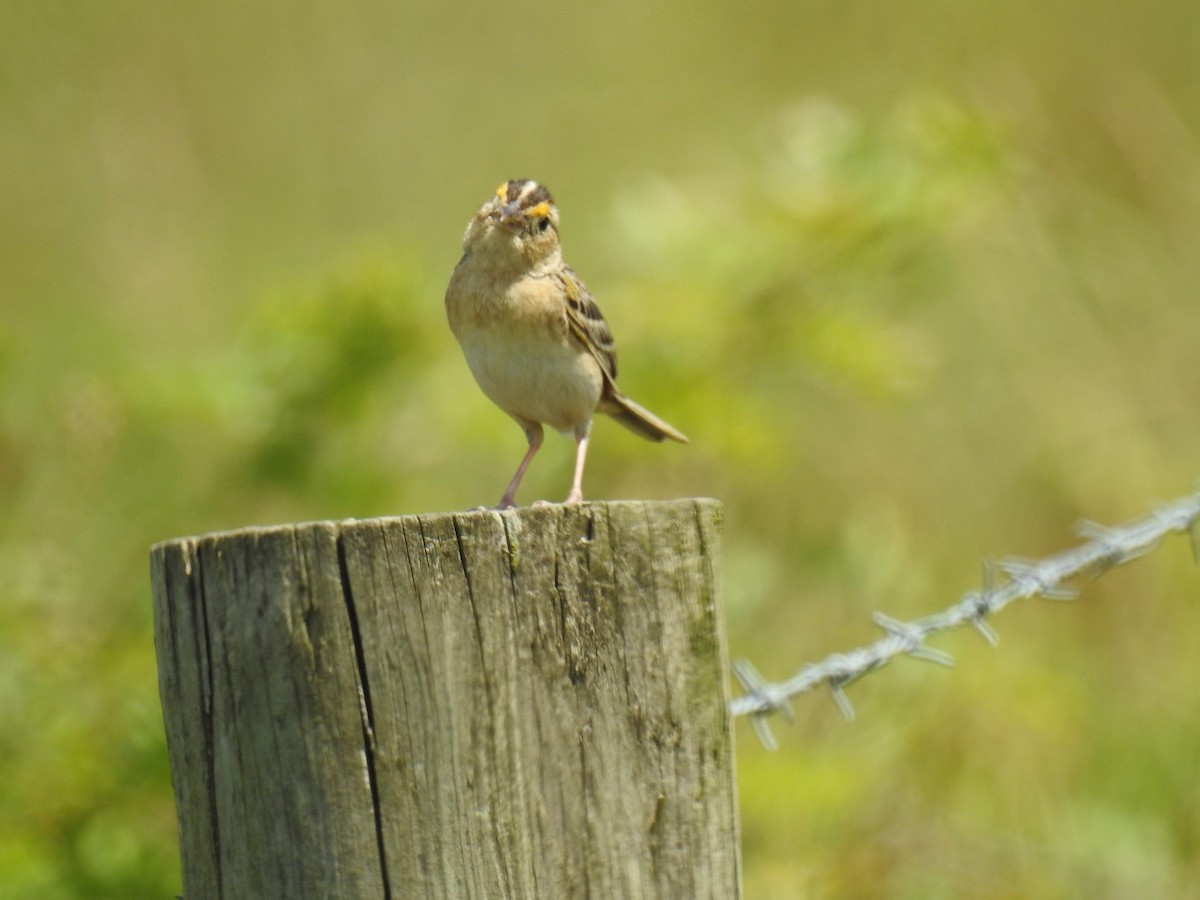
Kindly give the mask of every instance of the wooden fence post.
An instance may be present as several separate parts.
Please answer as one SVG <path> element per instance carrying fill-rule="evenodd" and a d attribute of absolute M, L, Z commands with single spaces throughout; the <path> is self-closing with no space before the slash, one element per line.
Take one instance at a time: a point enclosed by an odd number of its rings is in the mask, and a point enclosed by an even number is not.
<path fill-rule="evenodd" d="M 721 506 L 711 499 L 665 502 L 611 502 L 256 528 L 160 543 L 151 553 L 159 679 L 178 810 L 185 900 L 268 898 L 735 898 L 740 896 L 739 841 L 718 562 Z"/>

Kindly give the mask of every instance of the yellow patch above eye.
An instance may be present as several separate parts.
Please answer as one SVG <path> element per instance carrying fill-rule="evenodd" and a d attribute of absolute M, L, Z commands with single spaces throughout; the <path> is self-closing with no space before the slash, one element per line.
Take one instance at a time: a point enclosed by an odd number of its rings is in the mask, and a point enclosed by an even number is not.
<path fill-rule="evenodd" d="M 525 216 L 531 218 L 535 218 L 549 215 L 550 207 L 547 202 L 542 202 L 532 207 L 524 212 Z"/>
<path fill-rule="evenodd" d="M 502 201 L 506 200 L 508 185 L 507 181 L 500 185 L 496 191 L 496 196 Z"/>

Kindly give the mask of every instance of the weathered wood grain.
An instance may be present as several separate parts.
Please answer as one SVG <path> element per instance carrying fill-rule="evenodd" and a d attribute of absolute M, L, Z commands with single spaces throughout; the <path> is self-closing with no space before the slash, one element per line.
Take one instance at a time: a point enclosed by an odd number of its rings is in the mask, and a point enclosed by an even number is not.
<path fill-rule="evenodd" d="M 718 563 L 721 508 L 714 500 L 550 506 L 253 529 L 161 543 L 151 552 L 160 683 L 180 822 L 185 898 L 497 898 L 738 897 L 739 851 Z"/>

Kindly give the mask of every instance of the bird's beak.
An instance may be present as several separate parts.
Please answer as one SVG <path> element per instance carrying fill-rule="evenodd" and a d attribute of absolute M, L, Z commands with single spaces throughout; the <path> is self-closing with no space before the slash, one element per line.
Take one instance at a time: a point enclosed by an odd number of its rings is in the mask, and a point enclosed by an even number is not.
<path fill-rule="evenodd" d="M 499 207 L 497 214 L 499 223 L 506 228 L 514 232 L 519 232 L 524 229 L 525 219 L 524 213 L 516 203 L 511 203 Z"/>

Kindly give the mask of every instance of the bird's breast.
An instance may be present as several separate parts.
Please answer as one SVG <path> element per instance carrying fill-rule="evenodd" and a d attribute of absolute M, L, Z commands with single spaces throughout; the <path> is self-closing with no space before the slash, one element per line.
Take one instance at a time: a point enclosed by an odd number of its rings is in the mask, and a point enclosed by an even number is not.
<path fill-rule="evenodd" d="M 450 323 L 475 378 L 487 396 L 509 414 L 523 420 L 544 423 L 561 431 L 573 432 L 592 418 L 603 390 L 603 376 L 594 358 L 569 332 L 564 299 L 552 279 L 525 278 L 506 284 L 468 272 L 457 272 L 446 297 Z"/>

